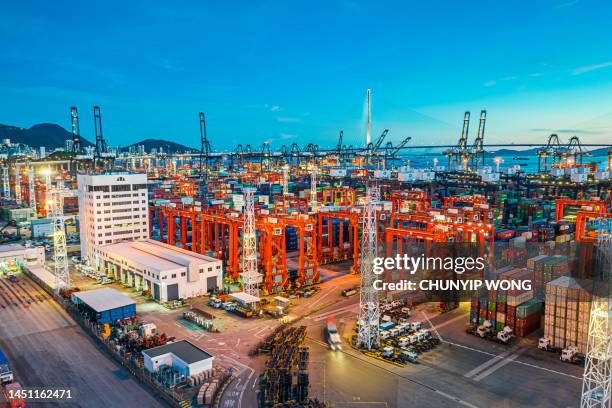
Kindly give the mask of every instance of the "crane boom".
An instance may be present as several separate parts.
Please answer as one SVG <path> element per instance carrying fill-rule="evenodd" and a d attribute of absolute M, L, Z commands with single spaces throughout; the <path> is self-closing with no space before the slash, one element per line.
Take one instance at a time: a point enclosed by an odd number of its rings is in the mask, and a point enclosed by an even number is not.
<path fill-rule="evenodd" d="M 382 143 L 387 135 L 389 131 L 389 129 L 385 129 L 379 137 L 374 146 L 372 147 L 371 152 L 371 153 L 375 153 Z"/>

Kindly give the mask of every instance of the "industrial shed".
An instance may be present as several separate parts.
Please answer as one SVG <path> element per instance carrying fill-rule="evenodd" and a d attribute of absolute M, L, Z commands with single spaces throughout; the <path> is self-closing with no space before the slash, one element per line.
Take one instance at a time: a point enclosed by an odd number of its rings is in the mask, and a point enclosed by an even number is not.
<path fill-rule="evenodd" d="M 145 368 L 150 372 L 156 372 L 163 367 L 170 367 L 188 377 L 193 376 L 212 369 L 214 357 L 208 353 L 187 340 L 181 340 L 176 342 L 170 342 L 164 345 L 142 351 Z"/>
<path fill-rule="evenodd" d="M 136 302 L 112 288 L 101 288 L 101 289 L 72 293 L 72 300 L 77 306 L 80 312 L 87 314 L 89 318 L 100 323 L 110 323 L 122 319 L 136 316 Z"/>

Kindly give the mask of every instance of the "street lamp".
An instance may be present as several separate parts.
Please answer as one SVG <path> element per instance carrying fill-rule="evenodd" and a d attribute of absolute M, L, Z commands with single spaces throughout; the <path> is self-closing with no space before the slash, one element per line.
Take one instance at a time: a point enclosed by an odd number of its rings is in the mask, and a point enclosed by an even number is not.
<path fill-rule="evenodd" d="M 499 172 L 500 170 L 500 164 L 503 163 L 503 159 L 500 157 L 495 157 L 494 162 L 496 165 L 496 172 Z"/>

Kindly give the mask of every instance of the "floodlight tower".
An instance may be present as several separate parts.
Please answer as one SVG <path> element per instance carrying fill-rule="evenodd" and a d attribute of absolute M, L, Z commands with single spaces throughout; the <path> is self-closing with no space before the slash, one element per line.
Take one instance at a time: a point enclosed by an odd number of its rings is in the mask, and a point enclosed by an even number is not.
<path fill-rule="evenodd" d="M 51 191 L 51 216 L 54 229 L 53 234 L 54 247 L 55 287 L 56 293 L 65 288 L 70 289 L 70 277 L 68 268 L 68 264 L 66 242 L 63 206 L 64 202 L 62 189 L 57 188 Z"/>
<path fill-rule="evenodd" d="M 34 181 L 34 170 L 33 166 L 30 166 L 28 170 L 28 174 L 29 200 L 29 205 L 33 216 L 37 216 L 37 208 L 35 192 Z"/>
<path fill-rule="evenodd" d="M 9 167 L 4 165 L 3 170 L 3 190 L 4 198 L 6 199 L 10 199 L 10 193 L 9 172 Z"/>
<path fill-rule="evenodd" d="M 243 216 L 244 216 L 243 235 L 243 271 L 241 274 L 243 280 L 244 292 L 254 296 L 258 296 L 259 292 L 258 287 L 262 280 L 262 275 L 257 270 L 257 240 L 255 226 L 254 195 L 254 189 L 247 187 L 244 191 L 244 198 L 245 204 Z"/>
<path fill-rule="evenodd" d="M 598 232 L 597 249 L 597 259 L 601 273 L 601 277 L 594 277 L 601 280 L 594 288 L 590 314 L 585 370 L 583 380 L 581 403 L 580 408 L 612 408 L 612 301 L 610 288 L 612 276 L 612 219 L 604 219 Z"/>
<path fill-rule="evenodd" d="M 15 187 L 14 192 L 15 196 L 15 200 L 17 204 L 21 205 L 22 201 L 21 190 L 21 177 L 18 166 L 15 166 Z"/>
<path fill-rule="evenodd" d="M 287 197 L 289 193 L 289 185 L 288 187 L 289 181 L 289 167 L 286 163 L 283 167 L 283 197 Z"/>
<path fill-rule="evenodd" d="M 374 289 L 373 284 L 375 277 L 373 270 L 374 259 L 377 255 L 377 231 L 376 216 L 377 212 L 376 207 L 380 197 L 380 192 L 377 186 L 368 187 L 365 199 L 365 206 L 362 218 L 363 228 L 360 261 L 360 271 L 361 275 L 360 284 L 360 303 L 359 324 L 357 336 L 357 346 L 361 348 L 370 350 L 378 347 L 380 343 L 379 326 L 380 312 L 379 295 L 378 291 Z"/>
<path fill-rule="evenodd" d="M 317 174 L 318 170 L 316 165 L 313 165 L 313 166 L 311 174 L 311 180 L 310 203 L 311 211 L 313 212 L 317 212 L 318 210 L 317 191 L 317 183 L 318 185 Z"/>

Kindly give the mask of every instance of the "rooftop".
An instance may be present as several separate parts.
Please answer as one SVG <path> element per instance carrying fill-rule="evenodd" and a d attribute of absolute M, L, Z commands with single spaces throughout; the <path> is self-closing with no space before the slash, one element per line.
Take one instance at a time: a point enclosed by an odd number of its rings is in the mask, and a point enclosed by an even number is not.
<path fill-rule="evenodd" d="M 13 243 L 11 244 L 0 245 L 0 253 L 7 252 L 18 251 L 22 251 L 26 248 L 22 245 Z"/>
<path fill-rule="evenodd" d="M 103 288 L 81 292 L 77 292 L 73 294 L 76 297 L 83 303 L 87 304 L 90 307 L 97 312 L 101 312 L 126 306 L 137 303 L 136 302 L 112 288 Z"/>
<path fill-rule="evenodd" d="M 164 345 L 145 350 L 142 353 L 152 358 L 166 354 L 171 353 L 178 358 L 188 364 L 191 364 L 212 358 L 210 354 L 186 340 L 182 340 L 171 343 L 168 343 Z"/>
<path fill-rule="evenodd" d="M 175 270 L 179 268 L 189 267 L 192 263 L 196 265 L 205 264 L 213 262 L 220 262 L 215 258 L 184 250 L 158 241 L 148 239 L 143 241 L 127 241 L 104 245 L 99 248 L 102 251 L 111 256 L 124 259 L 140 265 L 150 270 L 159 271 Z"/>

